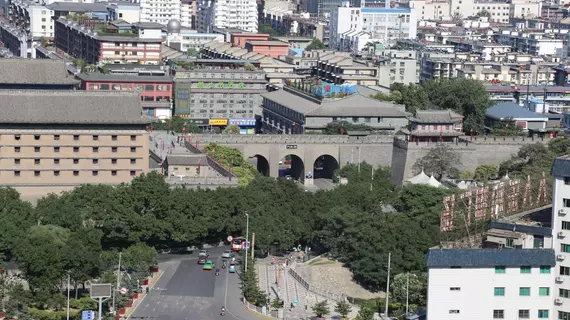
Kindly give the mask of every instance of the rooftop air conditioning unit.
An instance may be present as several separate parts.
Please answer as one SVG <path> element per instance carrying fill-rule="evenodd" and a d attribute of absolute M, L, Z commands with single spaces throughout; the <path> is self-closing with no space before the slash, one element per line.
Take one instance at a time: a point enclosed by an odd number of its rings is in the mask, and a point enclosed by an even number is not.
<path fill-rule="evenodd" d="M 560 238 L 564 238 L 565 236 L 564 232 L 561 231 L 557 233 L 558 237 Z"/>
<path fill-rule="evenodd" d="M 556 305 L 561 305 L 563 304 L 563 300 L 559 298 L 556 298 L 554 301 Z"/>
<path fill-rule="evenodd" d="M 559 254 L 555 257 L 559 260 L 564 260 L 565 258 L 566 257 L 562 254 Z"/>
<path fill-rule="evenodd" d="M 559 209 L 558 213 L 560 216 L 564 216 L 566 215 L 568 210 L 565 208 L 561 208 L 563 209 Z"/>
<path fill-rule="evenodd" d="M 555 278 L 555 281 L 558 283 L 563 283 L 564 281 L 564 277 L 560 276 L 559 276 Z"/>

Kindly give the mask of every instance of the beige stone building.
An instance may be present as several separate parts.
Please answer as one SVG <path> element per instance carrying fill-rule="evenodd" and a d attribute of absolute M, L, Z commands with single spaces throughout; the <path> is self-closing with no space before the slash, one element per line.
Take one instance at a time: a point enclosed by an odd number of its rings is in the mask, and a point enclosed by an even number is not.
<path fill-rule="evenodd" d="M 210 172 L 211 170 L 207 160 L 206 156 L 202 154 L 197 154 L 195 155 L 168 155 L 166 159 L 166 164 L 167 172 L 168 176 L 183 177 L 208 177 L 208 172 L 211 177 L 218 175 L 214 172 Z"/>
<path fill-rule="evenodd" d="M 150 121 L 143 117 L 139 94 L 135 92 L 4 90 L 0 92 L 0 183 L 2 187 L 13 187 L 19 191 L 24 199 L 32 200 L 52 192 L 57 193 L 84 184 L 118 184 L 129 181 L 149 170 L 149 138 L 145 127 Z"/>

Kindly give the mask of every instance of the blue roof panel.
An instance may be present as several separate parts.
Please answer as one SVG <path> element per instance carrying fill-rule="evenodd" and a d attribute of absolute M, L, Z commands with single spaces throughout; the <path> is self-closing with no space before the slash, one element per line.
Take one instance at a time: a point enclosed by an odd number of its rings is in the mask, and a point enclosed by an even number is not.
<path fill-rule="evenodd" d="M 531 266 L 535 267 L 542 266 L 555 266 L 555 252 L 551 249 L 461 249 L 457 250 L 439 249 L 432 249 L 427 254 L 427 264 L 428 268 L 446 268 L 455 267 L 476 268 L 502 266 L 509 267 Z"/>
<path fill-rule="evenodd" d="M 511 117 L 515 119 L 526 118 L 530 118 L 538 120 L 542 120 L 547 121 L 547 117 L 537 114 L 527 109 L 522 107 L 515 103 L 510 102 L 500 103 L 486 110 L 486 116 L 495 119 L 500 120 Z"/>

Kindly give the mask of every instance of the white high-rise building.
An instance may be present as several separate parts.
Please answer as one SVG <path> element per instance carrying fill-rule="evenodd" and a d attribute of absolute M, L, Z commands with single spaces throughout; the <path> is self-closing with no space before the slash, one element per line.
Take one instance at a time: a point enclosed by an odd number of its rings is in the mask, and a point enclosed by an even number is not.
<path fill-rule="evenodd" d="M 181 0 L 140 0 L 140 17 L 139 22 L 149 22 L 158 23 L 163 25 L 167 25 L 170 20 L 174 19 L 180 21 L 181 13 L 180 14 Z"/>
<path fill-rule="evenodd" d="M 247 32 L 257 33 L 258 29 L 258 13 L 256 0 L 198 0 L 197 25 L 198 31 L 202 33 L 212 33 L 215 28 L 234 28 L 243 30 Z"/>

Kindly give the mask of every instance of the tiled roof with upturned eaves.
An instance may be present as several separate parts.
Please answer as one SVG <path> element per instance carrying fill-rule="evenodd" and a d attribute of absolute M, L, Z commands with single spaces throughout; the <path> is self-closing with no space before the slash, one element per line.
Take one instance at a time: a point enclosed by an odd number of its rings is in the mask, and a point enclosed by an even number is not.
<path fill-rule="evenodd" d="M 27 59 L 0 59 L 0 83 L 7 84 L 26 84 L 49 85 L 71 85 L 81 83 L 68 73 L 65 62 L 60 60 L 55 60 L 41 59 L 37 60 Z"/>

